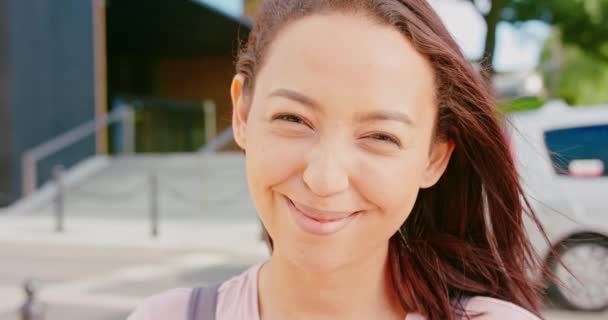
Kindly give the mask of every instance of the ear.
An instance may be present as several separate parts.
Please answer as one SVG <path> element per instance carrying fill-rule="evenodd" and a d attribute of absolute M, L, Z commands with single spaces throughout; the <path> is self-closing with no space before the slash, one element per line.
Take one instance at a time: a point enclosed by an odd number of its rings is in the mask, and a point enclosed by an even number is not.
<path fill-rule="evenodd" d="M 236 74 L 232 81 L 230 92 L 233 106 L 232 123 L 233 133 L 235 141 L 241 149 L 246 150 L 246 129 L 250 106 L 245 99 L 243 89 L 245 78 L 242 74 Z"/>
<path fill-rule="evenodd" d="M 447 167 L 455 146 L 453 141 L 449 140 L 441 141 L 433 143 L 433 144 L 429 159 L 429 162 L 425 170 L 424 175 L 421 182 L 420 188 L 429 188 L 436 184 L 441 177 L 445 171 Z"/>

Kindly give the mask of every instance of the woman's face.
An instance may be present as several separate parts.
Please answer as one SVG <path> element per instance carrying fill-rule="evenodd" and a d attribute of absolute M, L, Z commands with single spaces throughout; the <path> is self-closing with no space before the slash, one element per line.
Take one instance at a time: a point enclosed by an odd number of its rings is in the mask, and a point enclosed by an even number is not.
<path fill-rule="evenodd" d="M 364 259 L 386 255 L 389 239 L 405 221 L 415 202 L 419 189 L 433 185 L 444 171 L 453 148 L 451 142 L 433 142 L 434 121 L 437 115 L 433 73 L 429 64 L 396 29 L 376 23 L 369 18 L 357 15 L 330 14 L 316 15 L 298 20 L 281 30 L 268 50 L 264 64 L 257 76 L 252 96 L 245 97 L 242 91 L 243 77 L 236 75 L 231 90 L 234 106 L 233 124 L 236 142 L 246 151 L 248 183 L 256 209 L 274 242 L 274 252 L 297 264 L 317 270 L 334 269 Z"/>

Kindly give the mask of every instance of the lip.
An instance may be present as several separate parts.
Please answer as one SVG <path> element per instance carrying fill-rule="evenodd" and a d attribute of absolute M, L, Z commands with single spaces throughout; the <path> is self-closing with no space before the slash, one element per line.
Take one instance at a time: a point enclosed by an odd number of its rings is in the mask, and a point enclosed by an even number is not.
<path fill-rule="evenodd" d="M 288 205 L 291 217 L 295 224 L 308 233 L 324 236 L 330 235 L 338 232 L 355 219 L 360 213 L 360 211 L 350 213 L 344 212 L 335 212 L 321 211 L 298 204 L 294 203 L 289 197 L 283 196 Z"/>

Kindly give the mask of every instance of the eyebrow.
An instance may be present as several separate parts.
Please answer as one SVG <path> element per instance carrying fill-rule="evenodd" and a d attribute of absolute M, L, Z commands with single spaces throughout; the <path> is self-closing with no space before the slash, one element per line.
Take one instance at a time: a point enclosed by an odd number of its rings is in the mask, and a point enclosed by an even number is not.
<path fill-rule="evenodd" d="M 409 126 L 414 126 L 414 123 L 411 118 L 407 115 L 403 113 L 396 111 L 374 111 L 370 112 L 357 114 L 356 118 L 360 122 L 382 121 L 389 120 L 401 122 Z"/>
<path fill-rule="evenodd" d="M 409 126 L 414 126 L 414 123 L 408 115 L 397 111 L 392 111 L 385 110 L 381 111 L 375 111 L 363 113 L 359 113 L 354 117 L 360 122 L 383 121 L 397 121 Z M 295 91 L 282 88 L 283 89 L 278 89 L 272 92 L 268 97 L 281 97 L 289 99 L 299 103 L 305 106 L 311 107 L 313 109 L 319 109 L 320 104 L 313 99 Z"/>
<path fill-rule="evenodd" d="M 277 89 L 271 93 L 268 97 L 281 97 L 289 99 L 314 109 L 318 109 L 320 104 L 313 99 L 295 91 L 287 89 Z"/>

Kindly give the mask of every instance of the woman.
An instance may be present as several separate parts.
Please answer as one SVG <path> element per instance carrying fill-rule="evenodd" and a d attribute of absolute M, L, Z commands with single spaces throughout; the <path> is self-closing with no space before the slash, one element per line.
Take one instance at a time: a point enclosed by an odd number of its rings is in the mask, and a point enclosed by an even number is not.
<path fill-rule="evenodd" d="M 527 277 L 528 270 L 539 267 L 521 221 L 526 211 L 537 222 L 527 205 L 496 116 L 495 102 L 487 85 L 468 63 L 432 8 L 422 0 L 266 0 L 256 25 L 237 61 L 237 72 L 231 87 L 234 139 L 246 153 L 248 184 L 257 210 L 274 247 L 269 260 L 222 284 L 210 306 L 218 320 L 289 319 L 454 319 L 477 316 L 481 319 L 538 319 L 539 287 Z M 186 319 L 192 289 L 178 289 L 147 299 L 129 319 Z"/>

